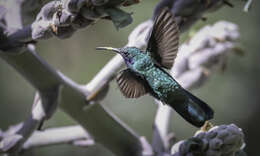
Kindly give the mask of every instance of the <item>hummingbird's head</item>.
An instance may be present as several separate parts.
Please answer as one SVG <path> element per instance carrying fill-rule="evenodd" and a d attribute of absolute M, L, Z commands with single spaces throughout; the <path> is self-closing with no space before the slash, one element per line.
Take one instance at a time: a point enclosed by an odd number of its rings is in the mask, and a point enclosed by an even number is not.
<path fill-rule="evenodd" d="M 133 62 L 133 58 L 139 54 L 140 52 L 140 50 L 138 48 L 134 47 L 126 47 L 120 48 L 104 47 L 98 47 L 95 49 L 100 50 L 106 50 L 115 52 L 121 55 L 124 59 L 127 64 L 130 64 L 128 63 L 132 64 Z"/>

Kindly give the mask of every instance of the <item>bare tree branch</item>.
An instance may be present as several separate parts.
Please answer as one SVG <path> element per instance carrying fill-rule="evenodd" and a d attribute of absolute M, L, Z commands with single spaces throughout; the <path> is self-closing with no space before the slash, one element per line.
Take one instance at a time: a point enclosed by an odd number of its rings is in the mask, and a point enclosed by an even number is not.
<path fill-rule="evenodd" d="M 94 141 L 86 131 L 80 126 L 68 126 L 66 127 L 56 128 L 52 128 L 42 131 L 35 131 L 31 137 L 27 140 L 23 146 L 23 149 L 27 149 L 31 148 L 44 146 L 48 145 L 62 144 L 67 143 L 78 146 L 90 146 L 94 144 Z M 83 143 L 82 145 L 83 141 L 85 141 L 84 144 Z"/>
<path fill-rule="evenodd" d="M 198 31 L 189 41 L 180 46 L 180 53 L 178 56 L 172 71 L 173 76 L 178 78 L 178 82 L 180 82 L 186 89 L 190 89 L 192 86 L 201 87 L 211 75 L 217 71 L 221 67 L 228 56 L 229 53 L 233 51 L 233 49 L 236 45 L 236 41 L 239 37 L 239 33 L 236 25 L 231 23 L 222 21 L 215 24 L 211 26 L 207 26 Z M 163 149 L 166 150 L 170 148 L 167 138 L 169 129 L 169 122 L 171 114 L 171 108 L 162 104 L 157 102 L 159 104 L 155 121 L 155 125 L 158 130 L 154 132 L 159 132 L 157 137 L 163 138 L 161 144 Z M 78 125 L 73 127 L 69 127 L 68 129 L 74 129 L 73 131 L 72 137 L 65 135 L 71 132 L 68 130 L 60 135 L 55 143 L 68 143 L 83 139 L 88 140 L 89 136 L 84 133 Z M 28 147 L 25 144 L 26 148 L 41 146 L 41 144 L 37 143 L 37 136 L 35 139 L 33 134 L 32 137 L 25 143 L 30 142 Z M 91 83 L 96 84 L 92 86 L 98 86 L 98 81 L 103 82 L 98 78 L 106 78 L 101 74 L 106 72 L 100 72 L 100 76 L 93 79 Z M 139 34 L 138 37 L 145 39 L 145 37 L 135 31 L 140 30 L 145 31 L 140 28 L 143 28 L 144 24 L 140 24 L 131 35 L 135 34 Z M 41 132 L 34 132 L 40 134 L 43 136 L 48 136 L 48 133 L 52 131 L 51 129 Z M 48 144 L 48 137 L 41 143 L 44 145 Z M 53 131 L 57 132 L 62 131 L 62 127 L 58 129 L 53 129 Z M 197 56 L 197 55 L 201 56 L 199 60 L 192 58 Z M 156 144 L 157 148 L 159 148 L 160 144 L 157 139 Z M 144 41 L 137 38 L 139 44 Z M 213 60 L 209 58 L 220 59 L 218 61 Z M 210 73 L 205 74 L 206 69 Z M 130 39 L 128 45 L 132 44 Z M 194 63 L 197 62 L 201 62 L 203 59 L 203 63 Z M 198 64 L 195 68 L 193 64 Z M 207 49 L 211 49 L 211 51 L 207 51 Z M 98 79 L 97 83 L 94 79 Z M 36 141 L 29 141 L 31 139 Z M 134 36 L 129 38 L 135 38 Z M 206 43 L 212 43 L 210 44 L 204 44 Z M 204 75 L 202 76 L 196 76 L 198 75 Z M 198 37 L 200 39 L 198 42 Z M 63 130 L 67 129 L 66 127 Z M 223 48 L 216 48 L 221 47 Z"/>
<path fill-rule="evenodd" d="M 98 0 L 87 1 L 83 0 L 74 1 L 72 0 L 63 0 L 59 1 L 52 1 L 43 6 L 36 19 L 32 24 L 28 26 L 13 32 L 1 26 L 1 34 L 0 53 L 0 57 L 13 67 L 31 83 L 37 90 L 41 99 L 36 100 L 29 119 L 20 125 L 9 129 L 8 135 L 4 135 L 0 143 L 0 152 L 8 152 L 17 153 L 21 148 L 25 146 L 24 142 L 31 136 L 38 126 L 41 121 L 49 118 L 56 109 L 57 105 L 80 124 L 93 138 L 97 142 L 101 144 L 117 155 L 153 155 L 150 144 L 119 120 L 115 115 L 102 105 L 96 102 L 102 100 L 100 94 L 105 95 L 108 83 L 112 80 L 114 75 L 123 64 L 123 60 L 118 55 L 111 59 L 105 67 L 95 76 L 91 82 L 86 85 L 80 85 L 71 80 L 61 73 L 57 71 L 38 56 L 31 44 L 27 45 L 27 41 L 34 40 L 47 39 L 53 36 L 64 38 L 70 37 L 77 29 L 86 27 L 98 19 L 109 17 L 118 28 L 128 24 L 131 20 L 130 15 L 116 8 L 121 5 L 133 4 L 139 2 L 134 0 L 127 0 L 127 3 L 119 0 L 115 1 L 104 1 L 100 4 Z M 208 1 L 181 0 L 177 0 L 165 6 L 169 6 L 178 18 L 180 29 L 184 31 L 200 18 L 204 12 L 218 8 L 223 4 L 221 0 L 212 0 L 208 5 Z M 128 46 L 135 46 L 140 48 L 144 48 L 147 42 L 145 37 L 151 29 L 152 21 L 148 21 L 138 27 L 130 34 Z M 165 126 L 163 134 L 167 132 L 167 124 Z M 125 17 L 119 20 L 115 17 Z M 27 143 L 28 148 L 33 146 L 31 143 L 30 147 Z M 114 14 L 121 15 L 114 17 Z M 84 144 L 83 142 L 78 144 Z"/>

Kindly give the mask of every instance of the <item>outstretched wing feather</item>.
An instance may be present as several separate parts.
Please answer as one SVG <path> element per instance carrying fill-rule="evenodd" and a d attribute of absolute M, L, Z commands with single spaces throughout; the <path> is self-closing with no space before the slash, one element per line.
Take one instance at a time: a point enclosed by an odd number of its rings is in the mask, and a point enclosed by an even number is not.
<path fill-rule="evenodd" d="M 139 76 L 138 76 L 133 72 L 129 69 L 127 69 L 118 73 L 116 80 L 119 86 L 120 90 L 123 94 L 125 97 L 130 98 L 137 98 L 147 93 L 148 93 L 147 83 L 146 80 L 145 80 Z"/>
<path fill-rule="evenodd" d="M 155 20 L 153 28 L 148 42 L 147 51 L 151 52 L 152 56 L 157 63 L 158 64 L 165 68 L 169 69 L 173 66 L 175 58 L 176 58 L 178 50 L 179 42 L 179 32 L 177 24 L 173 15 L 168 8 L 164 8 Z"/>

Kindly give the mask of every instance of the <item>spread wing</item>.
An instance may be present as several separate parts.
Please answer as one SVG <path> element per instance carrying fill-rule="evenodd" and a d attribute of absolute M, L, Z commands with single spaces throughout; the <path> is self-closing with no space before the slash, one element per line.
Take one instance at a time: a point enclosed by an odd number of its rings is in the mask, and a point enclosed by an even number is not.
<path fill-rule="evenodd" d="M 138 76 L 133 72 L 129 69 L 127 69 L 118 73 L 116 80 L 118 84 L 121 91 L 125 97 L 130 98 L 137 98 L 147 93 L 148 93 L 148 86 L 147 88 L 148 83 L 144 79 L 139 76 Z"/>
<path fill-rule="evenodd" d="M 159 64 L 163 67 L 169 69 L 173 66 L 174 61 L 177 55 L 179 42 L 179 31 L 175 19 L 173 15 L 168 8 L 164 8 L 159 15 L 155 19 L 153 28 L 151 32 L 150 37 L 148 42 L 147 51 L 151 52 L 152 56 L 157 62 Z"/>

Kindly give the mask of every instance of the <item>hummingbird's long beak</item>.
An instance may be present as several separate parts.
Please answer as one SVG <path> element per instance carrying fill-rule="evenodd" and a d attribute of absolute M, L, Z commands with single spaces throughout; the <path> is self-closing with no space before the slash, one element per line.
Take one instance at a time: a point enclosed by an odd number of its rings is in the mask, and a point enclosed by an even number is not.
<path fill-rule="evenodd" d="M 120 53 L 120 50 L 116 48 L 108 47 L 97 47 L 96 50 L 104 50 L 113 51 L 117 53 Z"/>

